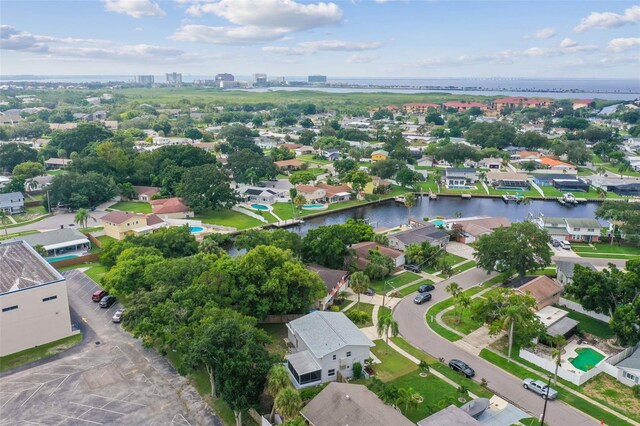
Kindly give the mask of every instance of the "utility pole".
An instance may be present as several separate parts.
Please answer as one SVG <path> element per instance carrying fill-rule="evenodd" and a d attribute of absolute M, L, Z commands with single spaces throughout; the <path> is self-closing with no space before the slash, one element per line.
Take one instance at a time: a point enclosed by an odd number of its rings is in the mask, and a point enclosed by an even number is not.
<path fill-rule="evenodd" d="M 47 196 L 48 212 L 51 214 L 50 200 L 49 195 L 49 190 L 46 191 Z"/>
<path fill-rule="evenodd" d="M 548 380 L 544 403 L 543 410 L 543 411 L 540 422 L 540 426 L 543 426 L 546 413 L 547 405 L 549 394 L 551 379 L 551 375 L 549 375 Z"/>

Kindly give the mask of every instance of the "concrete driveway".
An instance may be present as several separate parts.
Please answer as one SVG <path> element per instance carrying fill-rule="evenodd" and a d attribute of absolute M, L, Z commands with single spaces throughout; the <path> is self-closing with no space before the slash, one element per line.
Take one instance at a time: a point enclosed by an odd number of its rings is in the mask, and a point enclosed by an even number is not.
<path fill-rule="evenodd" d="M 42 361 L 35 366 L 2 376 L 0 380 L 0 405 L 2 413 L 1 425 L 26 424 L 71 425 L 222 425 L 220 419 L 216 416 L 186 379 L 178 374 L 165 359 L 153 350 L 143 348 L 140 342 L 111 321 L 112 314 L 120 307 L 117 303 L 106 309 L 100 308 L 97 303 L 91 301 L 91 294 L 99 287 L 83 273 L 75 270 L 66 272 L 70 305 L 74 312 L 74 321 L 78 321 L 85 337 L 80 345 L 50 360 Z"/>
<path fill-rule="evenodd" d="M 393 314 L 399 325 L 401 335 L 410 343 L 437 358 L 443 358 L 447 361 L 453 358 L 461 359 L 475 369 L 476 373 L 475 380 L 480 381 L 483 377 L 487 380 L 489 389 L 506 400 L 523 409 L 536 418 L 542 413 L 544 400 L 522 387 L 521 380 L 486 361 L 468 352 L 463 348 L 441 337 L 429 329 L 425 323 L 425 313 L 436 302 L 448 297 L 445 288 L 448 283 L 454 281 L 464 288 L 469 288 L 480 283 L 488 278 L 487 274 L 481 270 L 474 268 L 450 279 L 437 284 L 433 293 L 433 301 L 423 305 L 415 305 L 410 298 L 403 299 L 396 307 Z M 548 404 L 546 421 L 553 425 L 598 425 L 592 418 L 559 401 L 552 401 Z"/>

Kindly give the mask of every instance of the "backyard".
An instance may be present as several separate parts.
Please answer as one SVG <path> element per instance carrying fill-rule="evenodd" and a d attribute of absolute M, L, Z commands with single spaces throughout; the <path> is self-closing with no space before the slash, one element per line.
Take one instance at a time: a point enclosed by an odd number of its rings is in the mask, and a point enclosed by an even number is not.
<path fill-rule="evenodd" d="M 123 211 L 137 213 L 142 213 L 144 214 L 152 212 L 151 204 L 145 202 L 121 201 L 111 206 L 110 205 L 110 209 Z"/>
<path fill-rule="evenodd" d="M 204 223 L 218 225 L 220 226 L 233 227 L 239 230 L 242 230 L 259 226 L 264 225 L 264 223 L 258 220 L 244 214 L 231 210 L 208 210 L 195 216 L 193 219 L 200 220 Z"/>

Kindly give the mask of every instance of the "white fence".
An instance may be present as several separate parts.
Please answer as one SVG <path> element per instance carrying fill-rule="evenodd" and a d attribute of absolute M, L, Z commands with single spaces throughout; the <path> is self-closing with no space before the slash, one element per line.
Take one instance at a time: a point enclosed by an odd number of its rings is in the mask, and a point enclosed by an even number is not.
<path fill-rule="evenodd" d="M 236 205 L 231 208 L 231 210 L 244 214 L 260 221 L 264 223 L 268 223 L 268 222 L 265 218 L 258 214 L 252 212 L 244 208 L 240 207 Z"/>
<path fill-rule="evenodd" d="M 561 367 L 558 368 L 558 377 L 559 377 L 577 385 L 581 385 L 598 374 L 602 371 L 601 366 L 606 362 L 602 362 L 596 367 L 586 372 L 578 373 L 566 370 Z M 522 348 L 519 353 L 520 357 L 529 362 L 554 374 L 556 366 L 554 361 L 537 355 Z"/>
<path fill-rule="evenodd" d="M 619 353 L 610 357 L 605 361 L 608 363 L 614 365 L 625 359 L 631 355 L 640 345 L 640 343 L 639 342 L 636 346 L 627 348 L 622 351 Z"/>
<path fill-rule="evenodd" d="M 583 314 L 595 319 L 609 323 L 610 317 L 606 315 L 587 310 L 583 308 L 581 304 L 561 297 L 559 300 L 559 305 L 564 306 L 572 310 Z"/>

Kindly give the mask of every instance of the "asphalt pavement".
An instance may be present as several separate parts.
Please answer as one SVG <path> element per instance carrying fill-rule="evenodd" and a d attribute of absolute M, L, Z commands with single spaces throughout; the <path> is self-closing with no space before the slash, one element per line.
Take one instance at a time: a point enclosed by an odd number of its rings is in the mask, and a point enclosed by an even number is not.
<path fill-rule="evenodd" d="M 436 358 L 444 358 L 446 362 L 453 358 L 459 359 L 470 365 L 476 372 L 475 380 L 479 382 L 484 377 L 488 382 L 488 388 L 496 394 L 531 414 L 532 417 L 538 418 L 542 412 L 544 400 L 535 394 L 523 388 L 521 380 L 488 362 L 467 352 L 462 348 L 440 336 L 427 327 L 425 320 L 426 311 L 435 303 L 450 296 L 445 290 L 448 283 L 456 281 L 463 289 L 470 288 L 490 278 L 485 272 L 477 268 L 473 268 L 452 278 L 437 284 L 433 294 L 432 301 L 422 305 L 417 305 L 412 302 L 413 297 L 406 297 L 394 308 L 393 315 L 399 325 L 400 333 L 410 344 L 423 350 Z M 548 403 L 546 421 L 551 425 L 595 425 L 599 424 L 594 419 L 562 402 L 555 400 Z"/>

